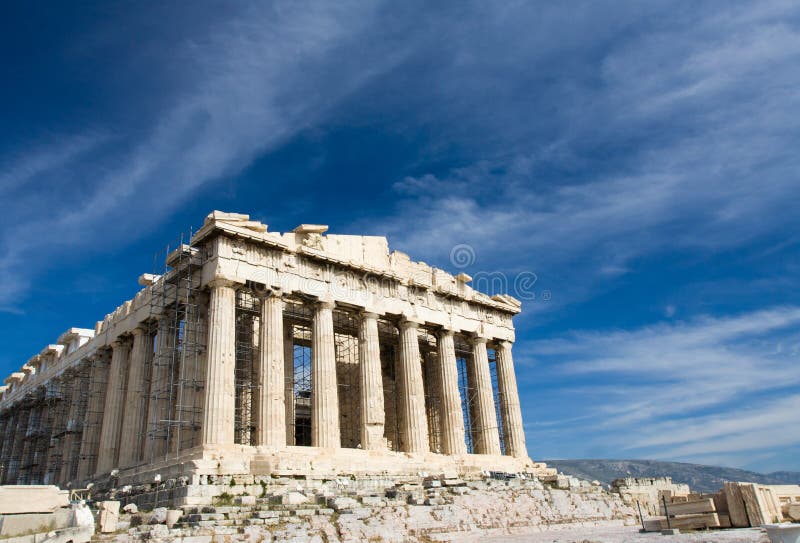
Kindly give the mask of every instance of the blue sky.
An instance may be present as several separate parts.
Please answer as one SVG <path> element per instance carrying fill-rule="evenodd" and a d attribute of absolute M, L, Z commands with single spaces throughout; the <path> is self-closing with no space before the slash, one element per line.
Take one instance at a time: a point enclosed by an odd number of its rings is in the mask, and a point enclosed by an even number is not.
<path fill-rule="evenodd" d="M 795 2 L 506 2 L 441 4 L 347 1 L 313 4 L 301 2 L 83 3 L 5 2 L 0 11 L 0 329 L 7 340 L 0 352 L 0 369 L 8 374 L 71 325 L 88 327 L 137 291 L 137 275 L 154 270 L 153 254 L 214 209 L 245 212 L 283 232 L 305 221 L 329 224 L 333 233 L 388 235 L 392 247 L 454 272 L 450 250 L 463 243 L 475 251 L 468 273 L 491 272 L 537 278 L 517 323 L 515 352 L 529 447 L 534 458 L 639 457 L 721 464 L 759 470 L 800 469 L 800 249 L 800 9 Z"/>

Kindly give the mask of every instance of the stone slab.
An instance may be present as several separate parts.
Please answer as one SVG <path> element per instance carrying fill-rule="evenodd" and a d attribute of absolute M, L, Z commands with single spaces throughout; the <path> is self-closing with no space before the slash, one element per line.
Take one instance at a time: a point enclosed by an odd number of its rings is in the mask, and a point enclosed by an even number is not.
<path fill-rule="evenodd" d="M 67 490 L 62 491 L 58 487 L 50 485 L 5 485 L 0 487 L 0 515 L 6 515 L 26 513 L 54 513 L 57 509 L 69 506 L 69 494 Z"/>

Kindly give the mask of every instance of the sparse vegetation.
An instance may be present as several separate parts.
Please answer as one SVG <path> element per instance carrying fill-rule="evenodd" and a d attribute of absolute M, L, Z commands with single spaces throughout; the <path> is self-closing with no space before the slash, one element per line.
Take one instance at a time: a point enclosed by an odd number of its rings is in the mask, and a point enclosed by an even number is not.
<path fill-rule="evenodd" d="M 218 496 L 214 500 L 214 504 L 222 506 L 229 506 L 234 504 L 234 496 L 226 492 L 224 492 Z"/>

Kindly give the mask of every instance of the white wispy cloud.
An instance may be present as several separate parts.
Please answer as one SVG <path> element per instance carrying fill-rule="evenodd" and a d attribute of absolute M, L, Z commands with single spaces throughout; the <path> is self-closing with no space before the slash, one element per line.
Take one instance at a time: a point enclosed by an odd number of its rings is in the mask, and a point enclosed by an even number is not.
<path fill-rule="evenodd" d="M 485 131 L 472 134 L 484 158 L 439 174 L 425 173 L 394 183 L 399 200 L 396 212 L 371 229 L 388 233 L 395 245 L 434 261 L 456 243 L 469 243 L 477 252 L 476 269 L 533 270 L 553 289 L 553 303 L 570 303 L 598 293 L 616 278 L 635 270 L 637 258 L 671 250 L 711 252 L 746 246 L 766 236 L 799 227 L 795 209 L 800 202 L 800 158 L 794 151 L 800 138 L 800 118 L 793 113 L 800 109 L 800 70 L 800 29 L 787 20 L 787 11 L 797 15 L 797 8 L 781 1 L 764 6 L 732 6 L 730 10 L 666 13 L 645 30 L 618 39 L 592 67 L 592 86 L 566 82 L 557 103 L 559 113 L 544 118 L 560 121 L 550 134 L 518 134 L 521 124 L 535 125 L 542 104 L 510 101 L 492 106 L 493 116 L 482 116 L 480 104 L 473 104 Z M 463 62 L 457 68 L 443 70 L 444 87 L 454 94 L 441 102 L 441 108 L 465 108 L 460 88 L 469 88 L 482 74 L 464 73 Z M 451 45 L 478 66 L 498 50 L 479 51 L 469 42 Z M 509 51 L 508 64 L 536 67 L 542 61 L 539 52 Z M 617 169 L 593 171 L 591 156 L 614 150 Z M 516 114 L 519 120 L 512 124 L 497 124 L 497 117 L 506 120 Z M 530 311 L 550 308 L 533 304 Z M 490 81 L 497 83 L 497 73 L 489 74 Z M 553 175 L 554 167 L 565 175 Z"/>
<path fill-rule="evenodd" d="M 800 356 L 800 307 L 779 307 L 726 317 L 698 317 L 691 320 L 656 324 L 631 330 L 605 331 L 577 331 L 556 339 L 535 341 L 525 345 L 537 358 L 536 377 L 547 381 L 553 387 L 552 394 L 568 398 L 581 398 L 574 417 L 579 420 L 568 429 L 596 442 L 607 441 L 612 434 L 620 447 L 633 455 L 699 461 L 707 457 L 738 458 L 740 465 L 756 454 L 766 454 L 784 447 L 800 445 L 800 431 L 791 420 L 800 405 L 800 374 L 796 369 Z"/>
<path fill-rule="evenodd" d="M 6 157 L 4 163 L 0 164 L 0 196 L 8 197 L 8 193 L 19 189 L 38 177 L 54 170 L 65 166 L 91 150 L 96 148 L 108 139 L 106 135 L 89 133 L 71 137 L 67 139 L 48 143 L 34 143 L 33 150 L 26 150 L 18 149 L 14 156 Z"/>
<path fill-rule="evenodd" d="M 156 226 L 172 210 L 208 184 L 239 172 L 256 158 L 302 130 L 322 121 L 336 103 L 403 58 L 403 48 L 355 54 L 380 5 L 341 1 L 335 4 L 277 3 L 270 5 L 247 4 L 238 15 L 213 28 L 209 35 L 175 45 L 177 50 L 169 54 L 187 61 L 186 79 L 179 88 L 163 89 L 172 95 L 160 101 L 171 105 L 154 115 L 155 123 L 140 139 L 128 140 L 115 149 L 113 160 L 81 161 L 82 154 L 94 143 L 77 137 L 65 138 L 70 143 L 61 148 L 37 147 L 13 153 L 0 180 L 0 189 L 19 185 L 36 176 L 64 174 L 78 183 L 80 198 L 63 206 L 58 199 L 71 188 L 65 183 L 53 183 L 35 193 L 38 206 L 51 212 L 34 216 L 19 213 L 21 219 L 3 229 L 0 239 L 0 307 L 10 307 L 26 290 L 30 273 L 43 263 L 41 248 L 46 248 L 50 260 L 66 247 L 89 251 L 99 242 L 129 242 Z M 20 197 L 9 212 L 19 212 L 26 199 Z"/>

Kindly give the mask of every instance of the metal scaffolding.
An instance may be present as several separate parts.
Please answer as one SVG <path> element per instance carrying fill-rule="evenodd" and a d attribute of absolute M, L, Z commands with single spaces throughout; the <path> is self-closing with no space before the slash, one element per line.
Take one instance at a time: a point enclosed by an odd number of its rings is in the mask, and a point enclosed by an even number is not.
<path fill-rule="evenodd" d="M 145 429 L 143 458 L 152 462 L 172 455 L 177 456 L 181 451 L 199 445 L 202 416 L 202 391 L 204 387 L 204 363 L 206 340 L 205 311 L 204 307 L 205 295 L 200 288 L 202 264 L 205 260 L 205 250 L 189 244 L 192 232 L 182 235 L 156 254 L 154 262 L 155 279 L 150 290 L 150 313 L 148 335 L 153 338 L 153 355 L 145 371 L 149 401 L 145 403 L 148 412 L 141 415 L 148 421 Z"/>
<path fill-rule="evenodd" d="M 259 339 L 261 302 L 251 291 L 239 288 L 236 292 L 235 359 L 235 396 L 234 429 L 235 443 L 246 445 L 255 445 L 257 420 L 256 420 L 259 380 L 257 372 L 259 351 L 258 340 Z"/>
<path fill-rule="evenodd" d="M 437 346 L 438 342 L 434 331 L 424 328 L 420 328 L 418 333 L 425 398 L 425 404 L 430 452 L 441 453 L 442 433 L 440 410 L 440 397 L 441 393 L 439 381 L 439 363 Z"/>
<path fill-rule="evenodd" d="M 74 439 L 75 428 L 71 421 L 71 408 L 73 403 L 74 381 L 78 372 L 74 369 L 68 369 L 57 378 L 51 381 L 54 404 L 53 426 L 50 438 L 48 457 L 48 466 L 46 476 L 47 484 L 53 484 L 62 483 L 61 475 L 64 462 L 69 460 L 71 448 L 71 440 Z"/>
<path fill-rule="evenodd" d="M 5 410 L 0 415 L 0 428 L 2 428 L 3 434 L 3 439 L 0 443 L 0 485 L 4 482 L 6 476 L 8 463 L 8 457 L 10 454 L 9 445 L 12 440 L 13 433 L 15 426 L 14 415 L 11 410 Z"/>
<path fill-rule="evenodd" d="M 286 341 L 292 347 L 290 352 L 288 346 L 286 354 L 291 352 L 292 364 L 291 372 L 287 371 L 286 380 L 286 389 L 292 391 L 292 396 L 287 398 L 287 409 L 289 413 L 290 425 L 287 430 L 288 444 L 299 446 L 311 446 L 311 410 L 312 374 L 311 370 L 312 358 L 312 327 L 313 307 L 300 299 L 286 300 L 284 311 L 284 326 L 286 330 Z"/>
<path fill-rule="evenodd" d="M 65 426 L 63 438 L 64 442 L 62 450 L 61 468 L 58 477 L 59 484 L 66 485 L 69 481 L 77 479 L 81 449 L 83 442 L 83 433 L 86 426 L 86 418 L 89 399 L 93 392 L 89 387 L 91 370 L 91 364 L 88 360 L 80 363 L 71 373 L 71 379 L 65 386 L 69 387 Z"/>
<path fill-rule="evenodd" d="M 384 319 L 378 319 L 378 326 L 379 344 L 384 398 L 385 419 L 384 430 L 384 436 L 387 441 L 387 445 L 390 450 L 400 451 L 400 418 L 399 393 L 396 375 L 399 347 L 399 332 L 396 326 L 392 321 Z"/>
<path fill-rule="evenodd" d="M 40 436 L 41 427 L 42 405 L 44 401 L 44 390 L 38 388 L 28 394 L 29 410 L 28 422 L 23 439 L 23 446 L 20 458 L 20 465 L 16 483 L 19 484 L 31 484 L 31 473 L 36 466 L 34 456 L 37 442 Z"/>
<path fill-rule="evenodd" d="M 107 388 L 111 354 L 109 349 L 104 349 L 89 358 L 88 364 L 82 365 L 79 371 L 78 387 L 73 393 L 73 401 L 77 400 L 77 419 L 74 424 L 79 424 L 82 417 L 82 427 L 74 430 L 77 437 L 74 441 L 66 481 L 77 481 L 91 477 L 96 471 Z"/>
<path fill-rule="evenodd" d="M 360 319 L 356 313 L 340 308 L 333 310 L 333 322 L 336 368 L 336 376 L 339 410 L 340 436 L 341 448 L 361 448 L 361 436 L 360 427 L 361 423 L 359 337 L 358 339 Z"/>
<path fill-rule="evenodd" d="M 496 350 L 492 348 L 487 349 L 493 397 L 495 412 L 499 436 L 501 454 L 506 455 L 506 448 L 505 429 L 503 424 L 501 407 L 502 403 L 502 396 L 498 386 L 497 363 Z"/>
<path fill-rule="evenodd" d="M 475 453 L 476 426 L 475 424 L 477 403 L 476 399 L 477 393 L 475 386 L 475 377 L 473 371 L 473 356 L 471 347 L 462 335 L 456 334 L 454 339 L 458 376 L 458 382 L 465 432 L 465 440 L 468 453 Z"/>
<path fill-rule="evenodd" d="M 41 418 L 40 431 L 35 447 L 34 458 L 34 468 L 31 475 L 32 484 L 47 484 L 47 478 L 49 467 L 49 458 L 51 437 L 53 433 L 56 414 L 59 408 L 60 400 L 60 387 L 57 379 L 52 379 L 42 387 L 43 393 L 42 407 L 43 411 Z"/>
<path fill-rule="evenodd" d="M 21 467 L 25 442 L 25 436 L 30 415 L 30 397 L 25 397 L 15 408 L 16 414 L 14 424 L 14 430 L 10 446 L 10 451 L 8 457 L 8 469 L 4 483 L 8 484 L 12 484 L 16 483 L 21 472 Z"/>

